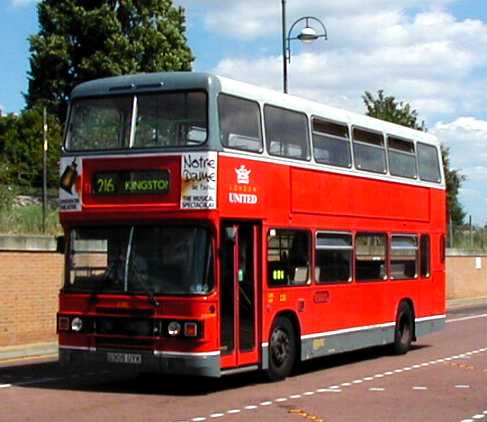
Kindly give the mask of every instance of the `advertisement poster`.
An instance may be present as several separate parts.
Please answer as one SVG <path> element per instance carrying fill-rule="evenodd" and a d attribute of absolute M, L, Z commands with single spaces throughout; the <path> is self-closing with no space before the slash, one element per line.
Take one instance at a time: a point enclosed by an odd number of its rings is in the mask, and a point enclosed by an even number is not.
<path fill-rule="evenodd" d="M 180 204 L 182 209 L 215 209 L 217 197 L 217 152 L 198 152 L 196 153 L 187 153 L 182 155 L 181 160 L 181 197 Z"/>
<path fill-rule="evenodd" d="M 62 157 L 60 163 L 60 181 L 59 198 L 60 210 L 61 212 L 72 211 L 81 211 L 81 183 L 82 159 L 78 157 Z"/>

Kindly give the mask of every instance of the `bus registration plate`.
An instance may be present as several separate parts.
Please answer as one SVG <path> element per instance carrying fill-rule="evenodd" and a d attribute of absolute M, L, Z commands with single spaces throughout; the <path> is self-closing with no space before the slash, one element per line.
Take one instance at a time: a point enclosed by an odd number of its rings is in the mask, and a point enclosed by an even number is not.
<path fill-rule="evenodd" d="M 141 364 L 142 362 L 142 356 L 139 354 L 124 353 L 120 353 L 108 352 L 107 355 L 107 362 L 111 363 L 134 364 Z"/>

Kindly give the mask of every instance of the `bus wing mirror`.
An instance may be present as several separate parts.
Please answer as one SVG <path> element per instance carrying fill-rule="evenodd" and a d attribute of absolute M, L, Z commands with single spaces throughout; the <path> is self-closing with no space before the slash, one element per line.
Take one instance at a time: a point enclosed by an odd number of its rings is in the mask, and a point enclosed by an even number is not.
<path fill-rule="evenodd" d="M 56 252 L 63 254 L 65 253 L 65 236 L 63 235 L 59 236 L 56 236 Z"/>

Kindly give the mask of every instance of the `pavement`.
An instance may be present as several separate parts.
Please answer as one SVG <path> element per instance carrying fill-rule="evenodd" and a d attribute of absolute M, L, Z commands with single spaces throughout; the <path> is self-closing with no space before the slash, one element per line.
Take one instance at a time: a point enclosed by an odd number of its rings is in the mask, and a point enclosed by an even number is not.
<path fill-rule="evenodd" d="M 12 362 L 18 362 L 22 360 L 29 360 L 35 358 L 44 359 L 49 358 L 56 359 L 58 354 L 58 342 L 50 342 L 48 343 L 30 344 L 14 346 L 0 347 L 0 365 L 7 365 Z M 479 298 L 473 298 L 451 299 L 447 300 L 447 311 L 455 312 L 464 309 L 469 309 L 479 307 L 487 306 L 487 297 L 481 297 Z"/>

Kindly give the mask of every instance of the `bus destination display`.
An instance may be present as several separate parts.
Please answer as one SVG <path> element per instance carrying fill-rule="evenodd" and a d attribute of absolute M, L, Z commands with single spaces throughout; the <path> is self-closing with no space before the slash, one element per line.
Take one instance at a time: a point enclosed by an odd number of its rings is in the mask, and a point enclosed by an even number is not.
<path fill-rule="evenodd" d="M 169 170 L 119 170 L 121 171 L 100 172 L 95 174 L 93 178 L 93 193 L 96 195 L 118 195 L 141 194 L 165 194 L 169 192 L 170 182 Z"/>

